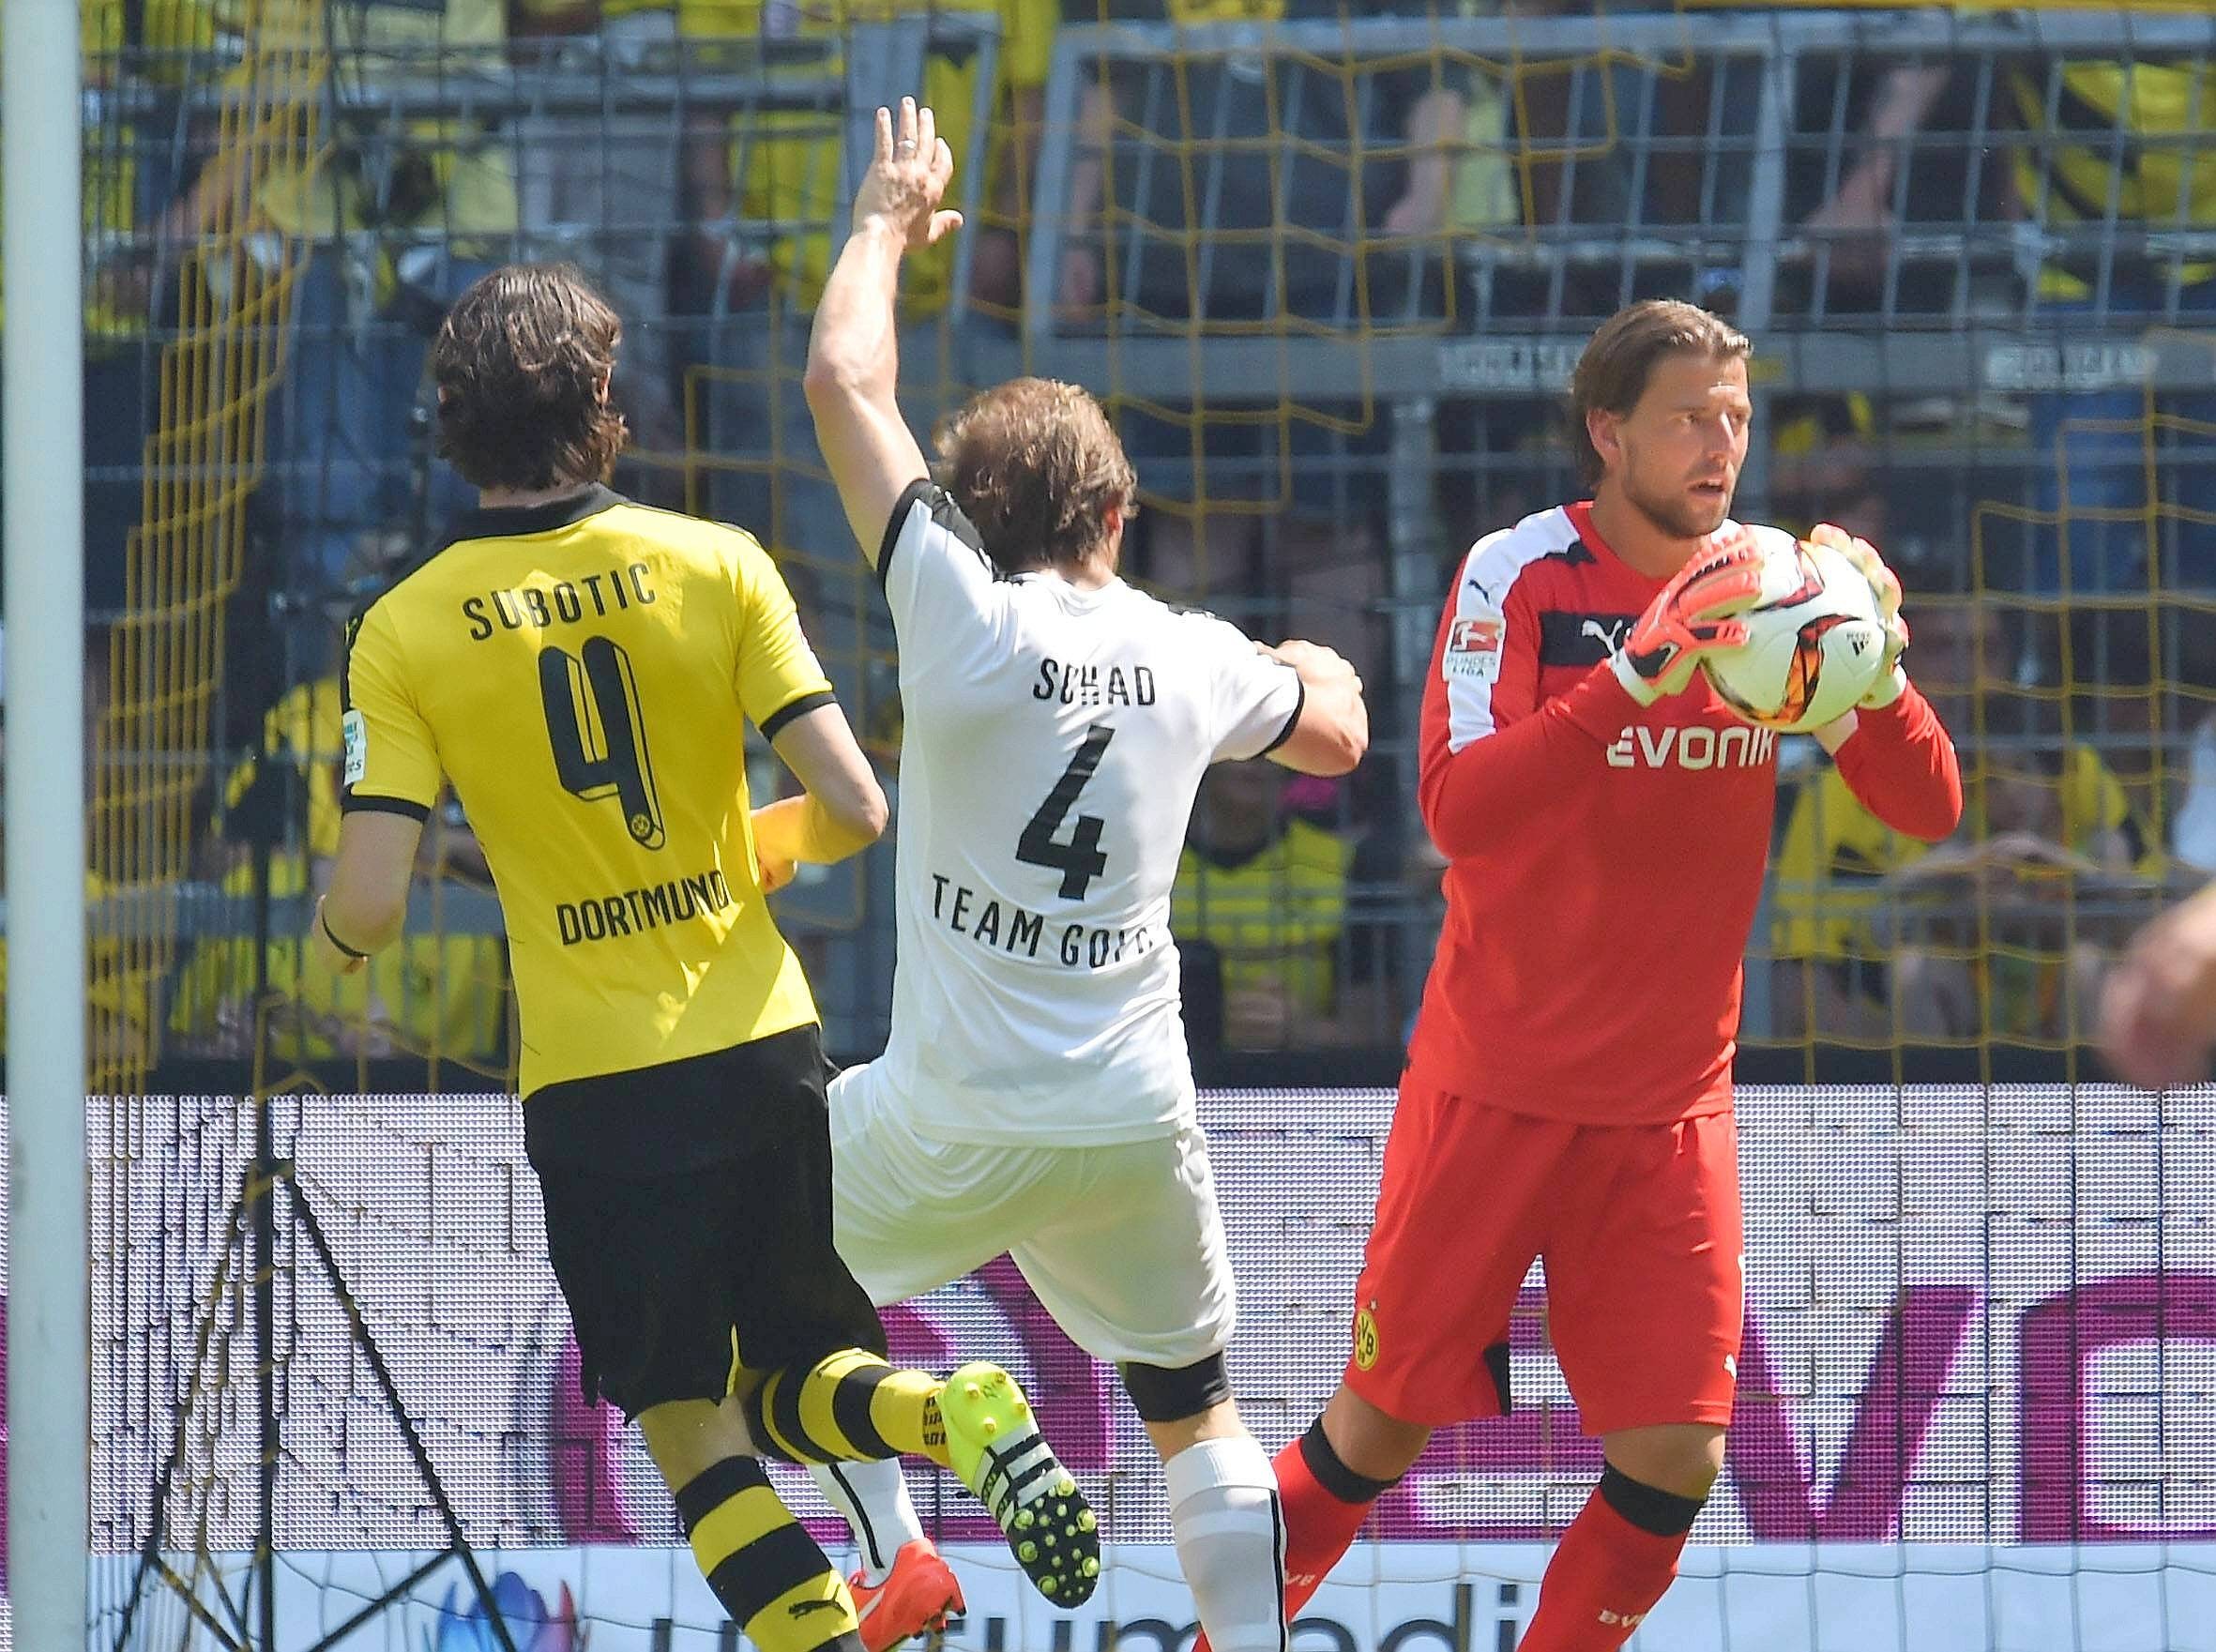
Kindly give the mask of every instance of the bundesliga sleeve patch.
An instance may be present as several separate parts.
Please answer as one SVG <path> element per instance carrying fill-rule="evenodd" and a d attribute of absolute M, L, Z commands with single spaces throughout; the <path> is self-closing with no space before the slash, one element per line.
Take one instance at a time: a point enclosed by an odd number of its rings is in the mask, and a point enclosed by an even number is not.
<path fill-rule="evenodd" d="M 1476 614 L 1458 617 L 1452 620 L 1442 657 L 1441 674 L 1447 680 L 1491 682 L 1497 678 L 1505 627 L 1503 618 L 1496 614 Z"/>
<path fill-rule="evenodd" d="M 363 717 L 358 711 L 349 710 L 342 718 L 342 728 L 343 746 L 343 784 L 350 787 L 360 782 L 366 772 L 366 726 Z"/>

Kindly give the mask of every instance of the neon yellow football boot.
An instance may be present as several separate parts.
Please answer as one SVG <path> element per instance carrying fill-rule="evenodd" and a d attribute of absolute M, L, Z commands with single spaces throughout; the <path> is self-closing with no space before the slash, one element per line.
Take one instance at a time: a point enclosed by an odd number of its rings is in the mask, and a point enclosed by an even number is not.
<path fill-rule="evenodd" d="M 952 1470 L 990 1511 L 1007 1538 L 1017 1561 L 1043 1597 L 1059 1607 L 1076 1607 L 1090 1598 L 1097 1586 L 1100 1569 L 1098 1521 L 1075 1482 L 1041 1434 L 1031 1408 L 1015 1381 L 997 1365 L 977 1361 L 956 1370 L 938 1397 Z"/>

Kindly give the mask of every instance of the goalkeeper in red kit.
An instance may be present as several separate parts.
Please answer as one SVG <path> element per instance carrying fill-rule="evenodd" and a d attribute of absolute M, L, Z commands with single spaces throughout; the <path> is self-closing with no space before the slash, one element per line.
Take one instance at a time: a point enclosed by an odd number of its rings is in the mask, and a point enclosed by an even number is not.
<path fill-rule="evenodd" d="M 1592 500 L 1549 510 L 1479 540 L 1459 566 L 1436 643 L 1420 727 L 1420 811 L 1448 864 L 1444 925 L 1400 1090 L 1342 1384 L 1314 1425 L 1275 1459 L 1287 1527 L 1287 1616 L 1294 1615 L 1349 1545 L 1374 1501 L 1414 1463 L 1434 1428 L 1510 1409 L 1510 1312 L 1532 1259 L 1544 1258 L 1552 1340 L 1586 1432 L 1601 1437 L 1607 1467 L 1551 1560 L 1523 1652 L 1598 1652 L 1621 1645 L 1662 1596 L 1723 1461 L 1741 1327 L 1744 1259 L 1731 1090 L 1742 956 L 1759 899 L 1773 810 L 1776 736 L 1737 720 L 1695 668 L 1704 653 L 1739 644 L 1761 581 L 1752 538 L 1728 518 L 1750 425 L 1745 338 L 1708 312 L 1674 301 L 1626 309 L 1593 335 L 1572 377 L 1572 436 Z M 1872 581 L 1890 630 L 1885 670 L 1859 708 L 1818 734 L 1858 797 L 1889 826 L 1926 841 L 1950 835 L 1962 812 L 1957 759 L 1931 707 L 1901 671 L 1900 586 L 1869 545 L 1820 528 Z"/>

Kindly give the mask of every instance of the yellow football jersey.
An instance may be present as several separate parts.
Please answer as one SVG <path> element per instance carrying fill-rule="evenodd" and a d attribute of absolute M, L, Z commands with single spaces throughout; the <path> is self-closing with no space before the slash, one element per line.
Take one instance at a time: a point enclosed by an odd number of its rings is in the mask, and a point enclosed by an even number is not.
<path fill-rule="evenodd" d="M 520 1088 L 526 1098 L 549 1083 L 625 1071 L 713 1052 L 813 1022 L 817 1016 L 799 965 L 764 903 L 749 818 L 742 722 L 767 735 L 831 699 L 829 685 L 801 630 L 791 596 L 766 553 L 742 531 L 647 508 L 600 487 L 552 506 L 476 512 L 454 540 L 383 595 L 351 626 L 343 687 L 344 807 L 425 816 L 450 778 L 494 877 L 508 929 L 521 1034 Z"/>
<path fill-rule="evenodd" d="M 1264 850 L 1235 865 L 1221 864 L 1189 844 L 1181 855 L 1173 894 L 1174 930 L 1176 936 L 1213 943 L 1221 953 L 1223 987 L 1230 993 L 1278 982 L 1290 990 L 1291 1001 L 1304 1013 L 1326 1016 L 1333 1009 L 1336 940 L 1344 926 L 1350 846 L 1328 830 L 1296 817 Z"/>
<path fill-rule="evenodd" d="M 2216 151 L 2205 139 L 2216 89 L 2216 68 L 2206 61 L 2063 61 L 2051 110 L 2044 67 L 2018 68 L 2010 76 L 2018 115 L 2038 142 L 2017 149 L 2012 157 L 2021 198 L 2030 213 L 2055 227 L 2103 222 L 2112 210 L 2119 220 L 2157 230 L 2197 229 L 2216 225 Z M 2088 253 L 2079 255 L 2079 267 L 2050 266 L 2042 273 L 2041 292 L 2049 297 L 2081 298 L 2092 293 L 2085 272 Z M 2179 278 L 2191 285 L 2216 276 L 2216 263 L 2184 264 Z"/>
<path fill-rule="evenodd" d="M 1890 952 L 1874 922 L 1888 903 L 1900 898 L 1880 881 L 1922 858 L 1932 848 L 1886 826 L 1860 803 L 1837 769 L 1828 765 L 1803 782 L 1793 803 L 1775 859 L 1770 938 L 1773 954 L 1781 959 L 1883 960 Z M 2074 853 L 2087 854 L 2103 834 L 2118 833 L 2129 848 L 2133 872 L 2159 876 L 2163 861 L 2159 840 L 2144 828 L 2122 784 L 2093 747 L 2072 741 L 2063 748 L 2060 772 L 2044 783 L 2054 793 L 2058 823 L 2056 840 Z M 1988 835 L 1981 801 L 1986 774 L 1979 764 L 1966 777 L 1966 838 L 1973 841 Z"/>

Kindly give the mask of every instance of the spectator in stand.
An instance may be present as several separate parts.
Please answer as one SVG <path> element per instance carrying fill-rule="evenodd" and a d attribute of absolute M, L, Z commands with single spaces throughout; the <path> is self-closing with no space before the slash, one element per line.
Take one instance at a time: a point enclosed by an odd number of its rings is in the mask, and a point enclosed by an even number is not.
<path fill-rule="evenodd" d="M 1379 239 L 1434 235 L 1450 224 L 1470 104 L 1465 86 L 1443 64 L 1368 66 L 1349 43 L 1321 55 L 1270 51 L 1277 25 L 1355 23 L 1373 18 L 1429 17 L 1426 6 L 1343 0 L 1098 0 L 1097 8 L 1079 0 L 1078 12 L 1109 23 L 1252 26 L 1252 44 L 1230 51 L 1183 46 L 1123 82 L 1097 75 L 1079 112 L 1091 162 L 1074 174 L 1066 223 L 1079 233 L 1062 265 L 1060 301 L 1070 313 L 1098 312 L 1104 305 L 1177 326 L 1279 322 L 1357 328 L 1395 319 L 1388 296 L 1407 303 L 1412 292 L 1404 280 L 1391 295 L 1364 294 L 1354 279 L 1356 258 Z M 1148 96 L 1172 78 L 1183 91 L 1178 99 Z M 1187 216 L 1187 173 L 1203 217 Z M 1198 281 L 1187 256 L 1197 241 Z"/>
<path fill-rule="evenodd" d="M 1098 0 L 1101 22 L 1252 25 L 1252 44 L 1229 51 L 1193 47 L 1093 83 L 1079 122 L 1090 154 L 1069 191 L 1059 302 L 1064 317 L 1122 330 L 1234 335 L 1369 331 L 1435 321 L 1469 106 L 1459 69 L 1442 61 L 1368 66 L 1344 46 L 1307 54 L 1269 50 L 1276 27 L 1432 14 L 1429 6 L 1316 0 Z M 1139 572 L 1157 587 L 1327 638 L 1363 672 L 1379 667 L 1374 609 L 1384 594 L 1381 562 L 1370 520 L 1381 504 L 1383 421 L 1369 403 L 1303 405 L 1204 386 L 1196 375 L 1190 405 L 1162 410 L 1123 406 L 1118 424 L 1151 502 Z"/>
<path fill-rule="evenodd" d="M 1890 502 L 1884 481 L 1873 462 L 1879 417 L 1869 397 L 1859 394 L 1809 398 L 1779 409 L 1772 452 L 1776 466 L 1773 482 L 1782 520 L 1806 528 L 1829 521 L 1876 543 L 1889 543 Z"/>
<path fill-rule="evenodd" d="M 2064 345 L 2090 326 L 2135 331 L 2165 322 L 2198 328 L 2216 323 L 2216 259 L 2163 250 L 2154 236 L 2216 230 L 2216 140 L 2209 137 L 2208 112 L 2216 107 L 2216 62 L 2208 58 L 2122 62 L 2029 54 L 2008 67 L 2003 95 L 2023 133 L 2011 164 L 2019 208 L 2045 236 L 2046 255 L 2035 277 L 2034 326 Z M 2216 392 L 2175 392 L 2158 399 L 2153 420 L 2141 385 L 2041 392 L 2031 395 L 2032 505 L 2059 520 L 2029 535 L 2027 554 L 1989 566 L 1987 578 L 2044 595 L 2188 594 L 2216 591 L 2216 455 L 2193 428 L 2216 422 Z M 1944 68 L 1919 65 L 1895 69 L 1874 101 L 1867 131 L 1875 142 L 1811 225 L 1851 234 L 1832 254 L 1850 267 L 1882 256 L 1900 144 L 1935 116 L 1950 77 Z M 2177 661 L 2149 660 L 2142 618 L 2077 615 L 2075 643 L 2096 648 L 2110 681 L 2148 681 L 2158 672 L 2200 684 L 2216 683 L 2216 625 L 2185 623 Z M 2151 541 L 2146 524 L 2150 451 L 2163 511 Z"/>
<path fill-rule="evenodd" d="M 328 596 L 334 614 L 352 606 L 347 587 L 368 588 L 424 546 L 417 541 L 473 503 L 471 492 L 411 441 L 417 409 L 428 410 L 422 378 L 431 332 L 453 295 L 510 250 L 519 223 L 508 146 L 478 122 L 438 114 L 368 131 L 342 125 L 327 155 L 306 166 L 278 165 L 255 179 L 255 208 L 279 234 L 265 238 L 273 256 L 287 236 L 312 248 L 294 287 L 285 368 L 291 385 L 272 399 L 266 447 L 291 568 L 280 577 L 296 597 Z M 368 83 L 421 77 L 429 61 L 448 71 L 495 64 L 508 38 L 503 0 L 453 0 L 430 9 L 413 0 L 361 0 L 330 8 L 332 54 L 349 76 Z M 204 172 L 196 199 L 180 206 L 190 217 L 226 183 Z M 312 643 L 319 647 L 328 629 L 318 615 Z M 253 280 L 275 279 L 276 264 L 252 273 Z"/>
<path fill-rule="evenodd" d="M 2139 326 L 2166 315 L 2175 281 L 2177 321 L 2187 326 L 2216 326 L 2216 259 L 2179 262 L 2143 244 L 2146 234 L 2216 231 L 2216 142 L 2208 128 L 2216 103 L 2216 66 L 2201 61 L 2047 61 L 2027 63 L 2011 76 L 2011 92 L 2026 138 L 2014 159 L 2018 189 L 2026 214 L 2061 242 L 2040 274 L 2038 309 L 2063 341 L 2096 316 Z M 2033 401 L 2033 447 L 2057 461 L 2039 472 L 2038 506 L 2070 512 L 2057 541 L 2041 545 L 2030 576 L 2031 588 L 2082 593 L 2216 590 L 2216 536 L 2203 521 L 2178 533 L 2174 544 L 2149 543 L 2139 523 L 2083 520 L 2088 510 L 2143 510 L 2148 460 L 2147 399 L 2139 386 L 2041 396 Z M 2206 437 L 2177 439 L 2169 459 L 2176 505 L 2216 513 L 2216 470 Z M 2216 423 L 2216 393 L 2169 397 L 2163 412 Z M 2087 428 L 2092 421 L 2124 421 L 2122 431 Z M 2099 233 L 2113 216 L 2115 235 Z"/>
<path fill-rule="evenodd" d="M 2163 858 L 2121 783 L 2092 745 L 2070 740 L 2043 749 L 1990 745 L 1966 779 L 1965 825 L 1954 840 L 1933 848 L 1888 830 L 1824 770 L 1804 781 L 1792 804 L 1774 862 L 1772 1029 L 1775 1036 L 1882 1043 L 1898 1038 L 2072 1037 L 2082 1031 L 2106 957 L 2091 901 L 2101 881 L 2159 877 Z M 1977 708 L 2001 683 L 2008 643 L 1997 615 L 1985 604 L 1925 607 L 1914 639 L 1920 674 L 1941 719 L 1967 743 L 1992 731 Z M 2077 892 L 2089 902 L 2083 914 L 2065 913 Z"/>
<path fill-rule="evenodd" d="M 1203 781 L 1173 892 L 1173 932 L 1179 946 L 1213 961 L 1221 978 L 1222 1045 L 1237 1050 L 1267 1050 L 1340 1041 L 1337 946 L 1345 924 L 1351 847 L 1339 836 L 1285 808 L 1286 771 L 1267 762 L 1219 764 Z"/>
<path fill-rule="evenodd" d="M 693 253 L 714 311 L 709 349 L 716 370 L 711 443 L 715 459 L 743 466 L 721 471 L 712 493 L 718 516 L 756 524 L 766 547 L 821 560 L 843 575 L 850 535 L 836 493 L 823 469 L 800 385 L 812 314 L 829 267 L 845 165 L 845 126 L 835 111 L 742 112 L 727 129 L 691 145 L 688 166 L 695 213 L 706 223 L 737 217 L 788 227 L 766 249 L 705 235 Z M 983 144 L 982 217 L 971 267 L 971 297 L 984 313 L 1011 317 L 1022 299 L 1017 230 L 1029 189 L 1026 141 L 1039 131 L 1059 8 L 1051 0 L 935 0 L 891 9 L 901 22 L 931 20 L 922 93 L 961 168 L 968 165 L 974 144 Z M 691 0 L 682 8 L 687 33 L 770 48 L 812 39 L 836 41 L 858 23 L 887 21 L 888 10 L 848 0 L 802 7 L 772 0 Z M 942 312 L 951 296 L 956 254 L 952 236 L 908 260 L 902 308 L 911 322 Z M 992 118 L 980 133 L 975 122 L 984 52 L 958 28 L 964 20 L 997 26 L 996 85 L 984 89 Z M 827 67 L 816 59 L 782 72 L 821 78 Z"/>
<path fill-rule="evenodd" d="M 658 477 L 632 464 L 627 491 L 658 502 L 679 503 L 674 458 L 685 446 L 669 317 L 671 258 L 681 217 L 680 182 L 685 109 L 680 107 L 653 112 L 564 112 L 525 117 L 515 124 L 515 140 L 522 235 L 529 257 L 575 264 L 612 304 L 624 323 L 624 344 L 614 389 L 633 436 L 630 457 L 660 458 L 667 468 Z M 678 11 L 673 0 L 511 0 L 511 24 L 519 59 L 535 68 L 560 66 L 585 72 L 673 74 L 678 68 Z"/>
<path fill-rule="evenodd" d="M 142 474 L 155 411 L 147 379 L 147 330 L 173 309 L 177 249 L 162 220 L 179 183 L 174 168 L 182 159 L 158 141 L 159 112 L 141 106 L 146 121 L 132 119 L 131 99 L 156 90 L 175 90 L 174 82 L 214 40 L 208 10 L 195 0 L 129 6 L 120 0 L 85 0 L 78 11 L 83 72 L 82 175 L 86 286 L 83 314 L 84 600 L 94 624 L 112 622 L 125 606 L 127 539 L 141 519 Z M 119 83 L 129 53 L 145 53 L 129 87 Z"/>
<path fill-rule="evenodd" d="M 2016 1038 L 2074 1040 L 2087 1036 L 2114 944 L 2120 939 L 2105 908 L 2132 881 L 2159 879 L 2163 858 L 2133 809 L 2124 788 L 2091 746 L 2072 741 L 2056 748 L 1986 756 L 1971 793 L 1976 815 L 1966 839 L 1939 846 L 1904 868 L 1891 881 L 1907 936 L 1893 958 L 1900 1031 L 1909 1038 Z"/>
<path fill-rule="evenodd" d="M 1908 143 L 1920 129 L 1944 123 L 1949 106 L 1944 97 L 1957 71 L 1945 64 L 1920 64 L 1885 69 L 1861 57 L 1835 58 L 1818 54 L 1802 62 L 1794 107 L 1799 141 L 1788 155 L 1787 210 L 1797 216 L 1816 248 L 1813 266 L 1790 273 L 1788 292 L 1829 311 L 1868 306 L 1894 272 L 1894 235 L 1905 221 L 1960 220 L 1966 190 L 1965 168 L 1986 165 L 1966 141 L 1915 154 Z M 1913 305 L 1920 296 L 1915 270 L 1904 265 L 1891 297 L 1895 303 Z M 1954 272 L 1950 265 L 1944 273 L 1950 287 Z"/>
<path fill-rule="evenodd" d="M 1711 104 L 1722 103 L 1728 123 L 1754 106 L 1743 87 L 1727 87 L 1726 77 L 1743 69 L 1729 62 L 1698 61 L 1673 74 L 1630 54 L 1600 53 L 1569 59 L 1533 59 L 1517 48 L 1509 75 L 1499 85 L 1506 105 L 1473 144 L 1502 134 L 1516 157 L 1498 205 L 1513 208 L 1495 220 L 1521 235 L 1527 214 L 1530 230 L 1589 241 L 1605 240 L 1637 224 L 1646 235 L 1672 235 L 1678 226 L 1704 222 L 1708 207 L 1743 198 L 1744 189 L 1702 189 L 1704 168 L 1732 162 L 1731 146 L 1684 141 L 1709 138 Z M 1492 308 L 1522 313 L 1606 314 L 1623 301 L 1626 271 L 1614 252 L 1599 260 L 1571 260 L 1561 271 L 1558 297 L 1553 272 L 1544 268 L 1495 276 Z M 1669 0 L 1494 0 L 1489 8 L 1511 17 L 1588 16 L 1672 9 Z M 1630 271 L 1632 296 L 1692 296 L 1682 266 L 1655 266 Z M 1474 76 L 1473 119 L 1487 100 L 1484 70 Z"/>

